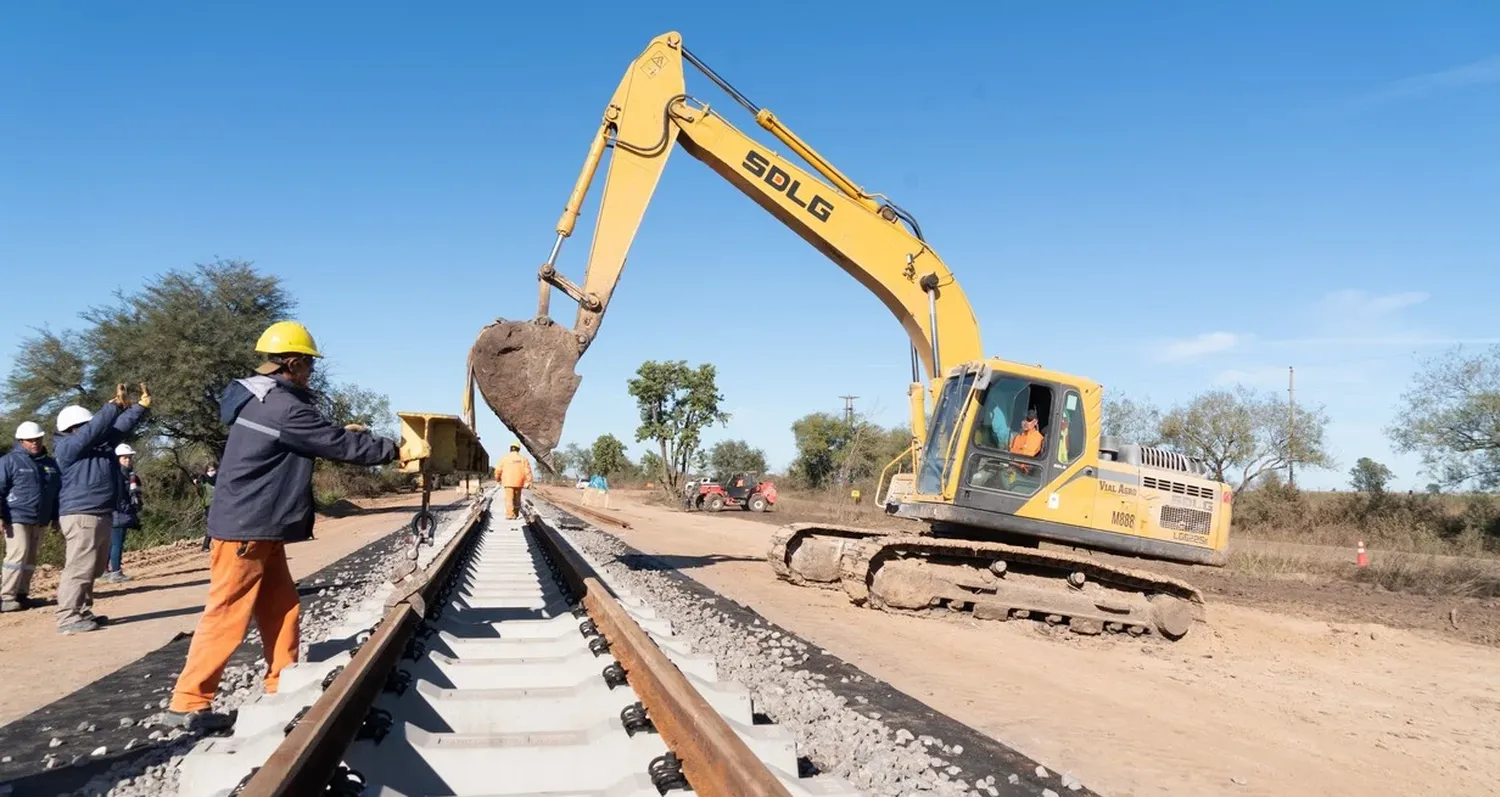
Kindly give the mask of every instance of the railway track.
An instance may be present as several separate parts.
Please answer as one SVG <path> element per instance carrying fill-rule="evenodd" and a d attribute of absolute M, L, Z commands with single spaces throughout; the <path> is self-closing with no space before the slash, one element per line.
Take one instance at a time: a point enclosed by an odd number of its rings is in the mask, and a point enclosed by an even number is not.
<path fill-rule="evenodd" d="M 590 795 L 628 797 L 690 792 L 708 795 L 858 795 L 847 782 L 827 775 L 800 777 L 793 734 L 774 725 L 754 724 L 748 692 L 741 685 L 718 681 L 712 656 L 694 654 L 647 605 L 613 585 L 564 535 L 528 508 L 524 521 L 491 517 L 487 492 L 463 516 L 439 529 L 434 546 L 422 549 L 415 574 L 352 612 L 344 625 L 282 675 L 282 691 L 243 705 L 232 736 L 204 738 L 182 759 L 178 794 L 185 797 L 295 795 Z"/>

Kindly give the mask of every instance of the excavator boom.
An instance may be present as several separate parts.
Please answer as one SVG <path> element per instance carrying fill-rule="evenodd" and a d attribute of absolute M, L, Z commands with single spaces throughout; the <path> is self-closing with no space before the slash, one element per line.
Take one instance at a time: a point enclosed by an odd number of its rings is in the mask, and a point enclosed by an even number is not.
<path fill-rule="evenodd" d="M 786 128 L 770 111 L 757 107 L 684 48 L 677 32 L 656 37 L 628 69 L 606 108 L 577 181 L 557 226 L 557 238 L 540 271 L 538 316 L 524 321 L 500 319 L 482 330 L 469 356 L 470 372 L 487 403 L 536 458 L 549 469 L 568 406 L 581 380 L 573 368 L 597 335 L 635 235 L 674 145 L 678 145 L 757 203 L 874 293 L 904 328 L 913 343 L 913 394 L 920 390 L 916 362 L 927 378 L 939 377 L 955 365 L 983 358 L 979 328 L 972 307 L 949 269 L 921 237 L 914 220 L 897 206 L 865 192 Z M 754 114 L 758 124 L 774 134 L 819 174 L 804 169 L 743 133 L 686 92 L 683 61 L 694 64 Z M 584 281 L 578 285 L 558 272 L 556 263 L 563 241 L 570 236 L 606 149 L 612 150 Z M 550 316 L 551 291 L 556 287 L 579 305 L 572 329 L 557 325 Z M 921 428 L 921 400 L 915 400 L 913 430 Z"/>

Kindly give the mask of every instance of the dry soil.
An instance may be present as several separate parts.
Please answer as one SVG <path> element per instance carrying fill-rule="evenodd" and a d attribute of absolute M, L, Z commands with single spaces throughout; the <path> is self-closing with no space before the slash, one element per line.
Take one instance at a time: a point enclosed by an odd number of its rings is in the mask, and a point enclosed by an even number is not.
<path fill-rule="evenodd" d="M 47 599 L 49 604 L 27 611 L 0 615 L 0 724 L 5 724 L 109 674 L 171 640 L 176 634 L 194 630 L 207 594 L 208 558 L 197 540 L 125 554 L 121 569 L 134 580 L 123 584 L 96 583 L 94 612 L 111 620 L 101 631 L 67 636 L 57 634 L 53 612 L 57 572 L 40 571 L 32 586 L 31 597 Z M 319 517 L 315 525 L 315 539 L 288 547 L 291 574 L 299 580 L 407 523 L 421 500 L 415 493 L 358 501 L 359 513 L 339 518 Z M 433 503 L 442 505 L 461 499 L 460 489 L 433 493 Z"/>
<path fill-rule="evenodd" d="M 777 581 L 763 560 L 772 526 L 732 515 L 688 514 L 616 494 L 612 511 L 630 522 L 631 530 L 610 529 L 633 547 L 656 555 L 703 583 L 938 709 L 1060 771 L 1069 770 L 1090 787 L 1108 795 L 1488 795 L 1500 793 L 1500 658 L 1494 649 L 1427 630 L 1319 619 L 1317 605 L 1274 611 L 1211 597 L 1208 622 L 1177 643 L 1116 637 L 1081 637 L 1025 622 L 977 621 L 966 615 L 927 618 L 893 615 L 852 606 L 841 592 L 797 587 Z M 1324 617 L 1339 617 L 1338 606 L 1323 607 Z M 575 500 L 578 494 L 559 490 L 553 494 Z M 1377 596 L 1400 604 L 1407 596 Z"/>

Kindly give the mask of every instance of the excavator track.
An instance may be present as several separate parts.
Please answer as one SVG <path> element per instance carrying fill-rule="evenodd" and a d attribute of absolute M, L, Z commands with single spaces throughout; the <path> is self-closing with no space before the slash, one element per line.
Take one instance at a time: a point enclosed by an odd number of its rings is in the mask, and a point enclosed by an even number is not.
<path fill-rule="evenodd" d="M 889 532 L 857 527 L 814 523 L 796 523 L 781 527 L 772 535 L 768 561 L 778 578 L 800 586 L 812 586 L 834 590 L 841 589 L 842 572 L 841 563 L 845 549 L 858 542 L 871 537 L 894 536 Z"/>
<path fill-rule="evenodd" d="M 1185 582 L 1156 573 L 1105 564 L 1085 554 L 1023 547 L 1009 544 L 896 533 L 842 526 L 793 524 L 774 534 L 768 558 L 778 577 L 795 584 L 844 590 L 854 604 L 894 613 L 915 614 L 966 611 L 983 620 L 1027 619 L 1065 627 L 1079 634 L 1121 633 L 1136 636 L 1154 633 L 1172 641 L 1185 636 L 1195 622 L 1205 621 L 1202 592 Z M 838 555 L 837 578 L 829 573 L 829 556 Z"/>

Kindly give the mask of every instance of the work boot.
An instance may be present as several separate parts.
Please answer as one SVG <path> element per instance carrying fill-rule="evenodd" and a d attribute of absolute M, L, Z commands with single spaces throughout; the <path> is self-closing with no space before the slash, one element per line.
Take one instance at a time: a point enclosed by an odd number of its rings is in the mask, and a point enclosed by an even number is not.
<path fill-rule="evenodd" d="M 216 733 L 231 729 L 237 718 L 237 711 L 226 714 L 212 711 L 208 709 L 182 712 L 169 710 L 164 713 L 160 724 L 173 728 L 177 728 L 190 732 Z"/>
<path fill-rule="evenodd" d="M 65 635 L 69 635 L 78 633 L 91 632 L 99 629 L 99 624 L 92 619 L 84 618 L 58 627 L 58 633 Z"/>

